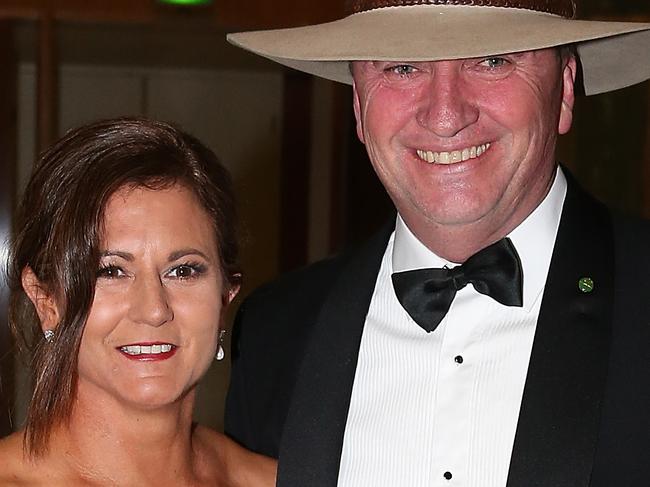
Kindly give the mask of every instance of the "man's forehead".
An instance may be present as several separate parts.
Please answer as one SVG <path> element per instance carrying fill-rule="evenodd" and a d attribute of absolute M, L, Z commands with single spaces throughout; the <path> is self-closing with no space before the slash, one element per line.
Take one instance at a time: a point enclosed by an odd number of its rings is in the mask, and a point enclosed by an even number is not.
<path fill-rule="evenodd" d="M 453 61 L 474 61 L 493 58 L 504 57 L 515 59 L 526 57 L 531 57 L 533 58 L 551 51 L 558 53 L 565 51 L 572 52 L 570 46 L 561 46 L 541 49 L 529 50 L 505 53 L 498 53 L 476 57 L 460 58 L 447 58 L 421 59 L 415 60 L 406 58 L 363 60 L 355 60 L 350 62 L 351 65 L 358 64 L 372 64 L 376 65 L 390 63 L 403 63 L 407 64 L 430 63 Z"/>

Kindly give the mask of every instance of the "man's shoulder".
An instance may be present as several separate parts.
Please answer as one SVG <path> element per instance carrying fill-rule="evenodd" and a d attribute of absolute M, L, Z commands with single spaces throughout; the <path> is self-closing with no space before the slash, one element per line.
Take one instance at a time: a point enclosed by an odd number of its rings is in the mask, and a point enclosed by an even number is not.
<path fill-rule="evenodd" d="M 378 266 L 393 228 L 392 223 L 386 225 L 368 240 L 360 244 L 349 247 L 340 253 L 295 270 L 283 274 L 274 280 L 259 287 L 248 296 L 242 305 L 244 309 L 270 305 L 275 308 L 288 301 L 296 306 L 322 301 L 339 279 L 345 279 L 346 274 L 350 272 L 366 272 L 370 275 Z"/>
<path fill-rule="evenodd" d="M 262 285 L 253 291 L 246 299 L 243 305 L 246 307 L 260 305 L 270 302 L 277 302 L 277 300 L 303 298 L 311 295 L 322 296 L 322 292 L 332 285 L 345 267 L 347 256 L 337 255 L 316 262 L 301 268 L 290 271 L 281 275 L 273 280 Z"/>
<path fill-rule="evenodd" d="M 650 220 L 614 210 L 611 211 L 616 238 L 625 242 L 637 242 L 642 239 L 645 243 L 646 239 L 650 239 Z"/>
<path fill-rule="evenodd" d="M 312 325 L 316 322 L 320 309 L 346 266 L 347 256 L 337 256 L 328 258 L 281 275 L 272 281 L 260 286 L 244 299 L 238 310 L 234 330 L 235 338 L 247 342 L 279 341 L 277 343 L 300 342 L 308 335 Z"/>
<path fill-rule="evenodd" d="M 612 212 L 612 217 L 614 238 L 616 267 L 619 272 L 623 271 L 627 273 L 631 269 L 624 269 L 620 266 L 628 267 L 633 265 L 637 270 L 650 268 L 650 220 L 616 212 Z"/>
<path fill-rule="evenodd" d="M 614 249 L 615 287 L 617 294 L 617 302 L 625 303 L 624 306 L 632 311 L 636 310 L 641 313 L 646 314 L 650 313 L 650 288 L 644 284 L 650 271 L 650 221 L 636 217 L 614 213 L 612 219 L 613 225 Z"/>
<path fill-rule="evenodd" d="M 366 242 L 352 247 L 341 253 L 314 263 L 302 268 L 285 273 L 274 280 L 257 288 L 240 304 L 233 331 L 235 342 L 261 345 L 271 342 L 300 346 L 308 337 L 324 305 L 333 292 L 353 278 L 363 275 L 363 284 L 372 289 L 392 228 L 388 225 Z"/>
<path fill-rule="evenodd" d="M 633 257 L 641 251 L 645 255 L 650 241 L 650 220 L 641 217 L 632 213 L 626 212 L 606 204 L 582 188 L 565 169 L 568 185 L 568 190 L 563 211 L 563 219 L 568 206 L 572 207 L 569 211 L 572 223 L 578 223 L 585 219 L 593 221 L 598 221 L 611 223 L 611 230 L 613 234 L 616 260 Z M 582 235 L 583 243 L 588 244 L 596 239 L 603 238 L 606 228 L 601 225 L 586 226 L 590 231 L 586 234 Z M 601 216 L 605 219 L 598 220 Z"/>
<path fill-rule="evenodd" d="M 372 262 L 380 252 L 380 244 L 368 251 L 354 251 L 320 261 L 303 268 L 286 273 L 275 280 L 258 288 L 245 299 L 239 308 L 233 328 L 232 367 L 231 380 L 226 405 L 225 428 L 228 434 L 242 444 L 254 451 L 277 457 L 283 427 L 292 397 L 300 366 L 314 330 L 318 327 L 320 313 L 331 295 L 352 275 L 359 262 Z"/>

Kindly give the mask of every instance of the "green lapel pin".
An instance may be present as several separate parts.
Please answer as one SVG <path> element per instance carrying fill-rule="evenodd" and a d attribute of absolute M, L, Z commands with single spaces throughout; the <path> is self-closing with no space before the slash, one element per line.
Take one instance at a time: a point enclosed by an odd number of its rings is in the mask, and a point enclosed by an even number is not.
<path fill-rule="evenodd" d="M 594 288 L 594 280 L 589 277 L 583 277 L 579 279 L 578 283 L 578 287 L 581 292 L 587 294 L 593 292 Z"/>

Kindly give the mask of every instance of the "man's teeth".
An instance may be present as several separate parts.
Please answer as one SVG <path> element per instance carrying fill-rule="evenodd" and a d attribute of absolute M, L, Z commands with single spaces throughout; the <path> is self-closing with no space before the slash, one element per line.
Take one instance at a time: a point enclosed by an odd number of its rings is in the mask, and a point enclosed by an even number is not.
<path fill-rule="evenodd" d="M 416 151 L 419 158 L 429 163 L 446 164 L 453 164 L 475 158 L 481 156 L 490 147 L 491 143 L 487 143 L 478 146 L 474 146 L 459 150 L 447 152 L 439 152 L 419 150 Z"/>
<path fill-rule="evenodd" d="M 153 354 L 157 354 L 170 352 L 172 348 L 172 344 L 157 344 L 155 345 L 146 346 L 144 345 L 134 345 L 124 346 L 120 348 L 121 351 L 130 355 Z"/>

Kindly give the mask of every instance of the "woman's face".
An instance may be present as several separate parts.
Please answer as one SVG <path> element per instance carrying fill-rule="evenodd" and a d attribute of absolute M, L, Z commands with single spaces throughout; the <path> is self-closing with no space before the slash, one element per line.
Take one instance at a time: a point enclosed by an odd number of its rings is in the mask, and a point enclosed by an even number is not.
<path fill-rule="evenodd" d="M 153 190 L 140 187 L 124 187 L 111 197 L 105 209 L 103 237 L 100 243 L 101 256 L 94 299 L 83 335 L 79 353 L 78 391 L 81 397 L 91 397 L 95 401 L 116 401 L 147 409 L 174 403 L 192 389 L 207 370 L 214 357 L 217 345 L 223 304 L 223 283 L 216 240 L 211 220 L 192 193 L 182 186 L 176 185 L 167 189 Z M 228 302 L 235 294 L 229 293 Z"/>

